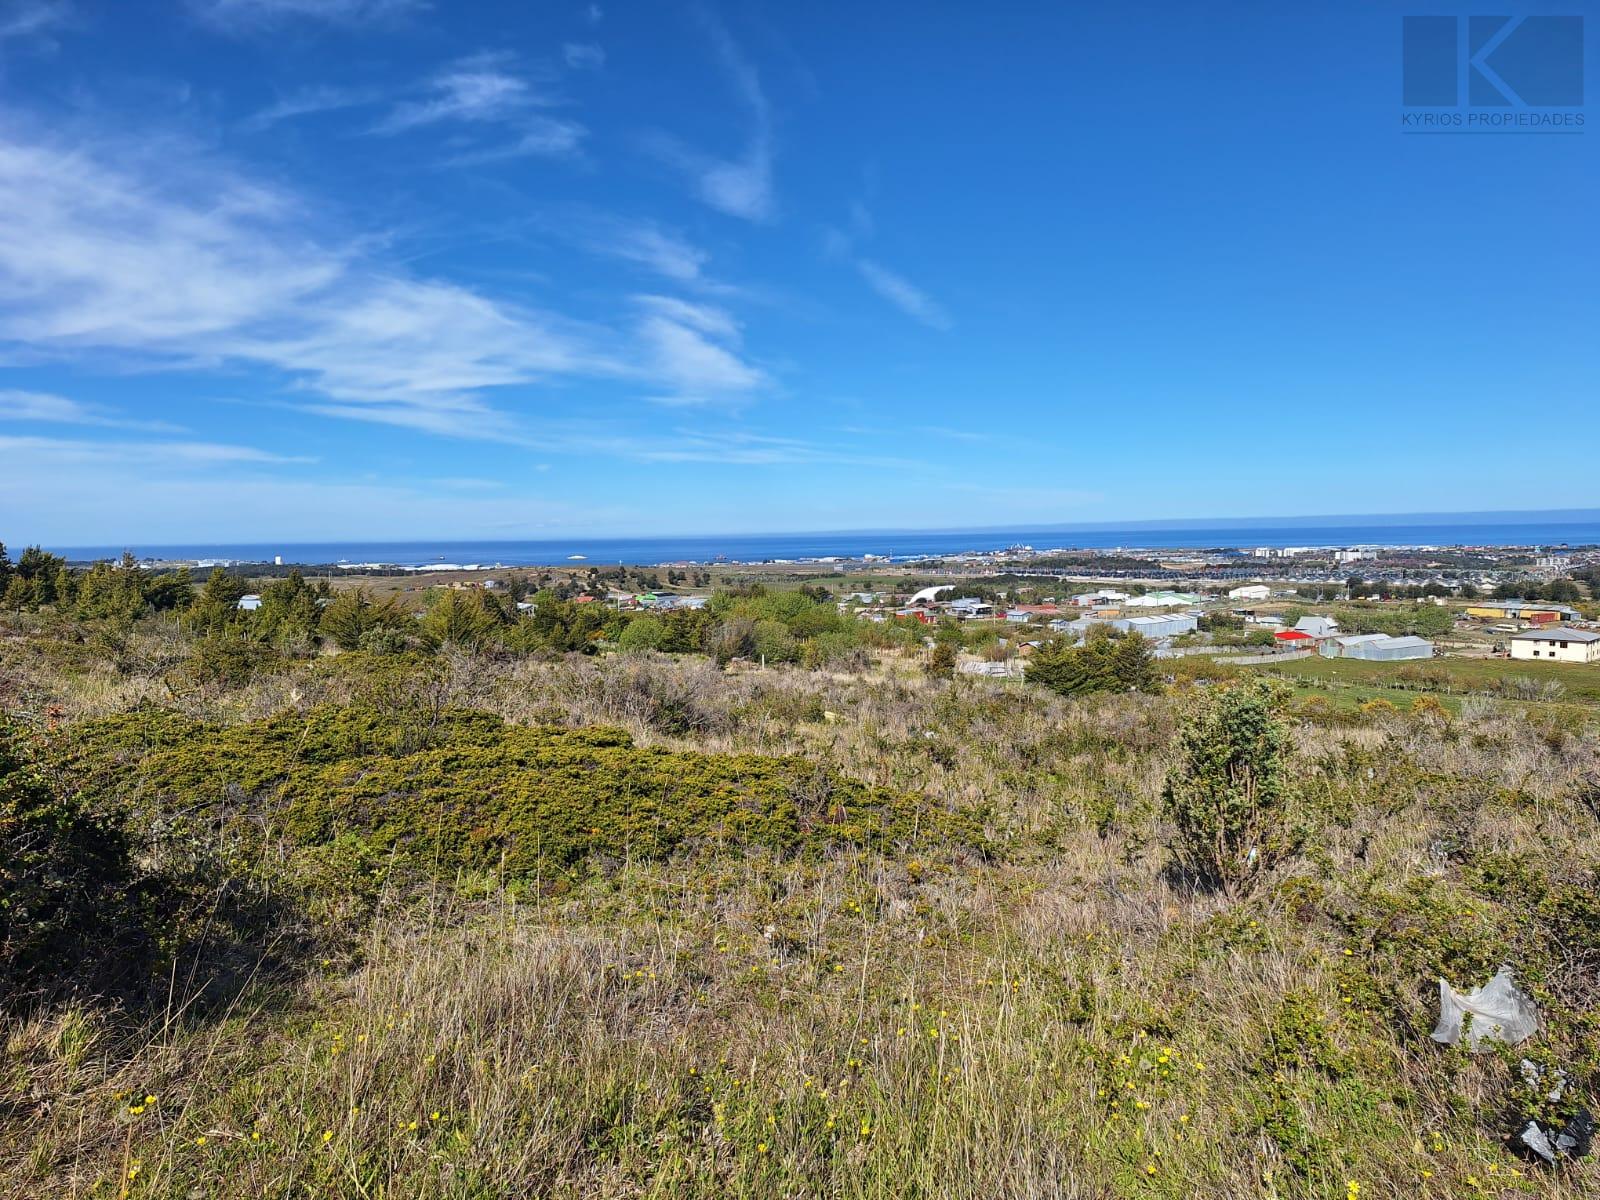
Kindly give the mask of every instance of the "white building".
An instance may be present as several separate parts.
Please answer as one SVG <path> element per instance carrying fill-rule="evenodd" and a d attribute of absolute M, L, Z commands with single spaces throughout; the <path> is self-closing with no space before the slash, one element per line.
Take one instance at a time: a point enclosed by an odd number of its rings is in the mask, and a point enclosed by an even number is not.
<path fill-rule="evenodd" d="M 921 589 L 911 596 L 908 602 L 908 606 L 914 606 L 933 603 L 941 593 L 954 590 L 956 585 L 938 585 Z"/>
<path fill-rule="evenodd" d="M 1201 598 L 1198 594 L 1169 591 L 1155 591 L 1129 598 L 1124 607 L 1186 607 L 1199 603 Z"/>
<path fill-rule="evenodd" d="M 961 620 L 993 618 L 994 610 L 992 605 L 975 597 L 964 597 L 951 601 L 948 606 L 950 614 Z"/>
<path fill-rule="evenodd" d="M 1238 587 L 1230 590 L 1227 594 L 1230 599 L 1265 601 L 1271 597 L 1271 590 L 1266 584 L 1252 584 Z"/>
<path fill-rule="evenodd" d="M 1433 658 L 1435 649 L 1431 642 L 1416 636 L 1396 637 L 1379 633 L 1331 637 L 1321 642 L 1318 648 L 1323 657 L 1337 657 L 1378 661 L 1392 661 Z"/>
<path fill-rule="evenodd" d="M 1600 662 L 1600 633 L 1557 626 L 1515 634 L 1510 640 L 1510 656 L 1514 659 L 1529 660 L 1536 659 L 1578 663 Z"/>
<path fill-rule="evenodd" d="M 236 605 L 238 609 L 244 611 L 256 611 L 261 607 L 262 599 L 259 594 L 248 594 L 241 597 Z"/>
<path fill-rule="evenodd" d="M 1319 640 L 1337 635 L 1339 631 L 1337 623 L 1333 618 L 1321 616 L 1309 615 L 1299 618 L 1295 624 L 1295 629 Z"/>
<path fill-rule="evenodd" d="M 1119 604 L 1130 599 L 1127 593 L 1108 590 L 1101 590 L 1093 592 L 1078 594 L 1071 597 L 1071 603 L 1079 607 L 1092 607 Z"/>
<path fill-rule="evenodd" d="M 1172 614 L 1168 615 L 1144 615 L 1110 621 L 1111 626 L 1125 632 L 1137 632 L 1146 637 L 1154 639 L 1168 638 L 1197 630 L 1197 620 L 1193 616 Z"/>

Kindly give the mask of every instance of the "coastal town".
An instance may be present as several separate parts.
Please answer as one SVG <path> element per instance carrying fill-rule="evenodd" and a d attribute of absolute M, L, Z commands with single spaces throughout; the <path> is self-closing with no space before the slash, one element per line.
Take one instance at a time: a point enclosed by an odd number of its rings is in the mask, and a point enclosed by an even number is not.
<path fill-rule="evenodd" d="M 1099 637 L 1139 635 L 1155 660 L 1206 659 L 1214 664 L 1281 669 L 1310 658 L 1400 665 L 1435 659 L 1574 664 L 1600 663 L 1600 609 L 1593 603 L 1600 574 L 1600 549 L 1586 546 L 1364 546 L 1251 547 L 1199 552 L 1123 548 L 1038 550 L 1024 546 L 932 557 L 873 555 L 603 566 L 586 560 L 539 567 L 471 564 L 341 564 L 312 568 L 336 588 L 386 589 L 420 618 L 440 590 L 485 592 L 515 614 L 530 615 L 541 590 L 575 606 L 591 605 L 622 618 L 683 616 L 707 609 L 719 592 L 798 589 L 830 604 L 849 622 L 870 627 L 919 630 L 910 643 L 932 647 L 943 630 L 960 629 L 957 674 L 1019 681 L 1038 652 Z M 270 565 L 230 561 L 225 568 L 242 578 L 261 579 L 301 569 L 280 560 Z M 254 590 L 237 602 L 251 612 L 263 602 Z M 751 660 L 766 666 L 769 656 L 752 646 Z"/>

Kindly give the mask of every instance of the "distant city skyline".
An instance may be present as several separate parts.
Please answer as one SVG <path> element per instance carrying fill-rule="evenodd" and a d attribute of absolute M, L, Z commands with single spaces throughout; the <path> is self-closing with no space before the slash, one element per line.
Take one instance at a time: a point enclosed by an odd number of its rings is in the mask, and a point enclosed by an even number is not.
<path fill-rule="evenodd" d="M 1593 397 L 1600 394 L 1593 137 L 1406 137 L 1401 117 L 1401 13 L 1373 7 L 1131 8 L 723 3 L 507 6 L 482 0 L 0 0 L 0 540 L 14 545 L 661 536 L 878 529 L 991 529 L 1406 516 L 1541 512 L 1594 505 Z M 1416 3 L 1406 13 L 1454 15 L 1449 4 Z"/>

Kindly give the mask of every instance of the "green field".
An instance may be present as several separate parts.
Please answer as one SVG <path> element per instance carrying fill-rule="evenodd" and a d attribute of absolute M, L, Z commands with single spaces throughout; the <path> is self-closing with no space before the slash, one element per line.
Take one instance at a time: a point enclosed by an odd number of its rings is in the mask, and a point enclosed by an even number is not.
<path fill-rule="evenodd" d="M 1445 658 L 1408 662 L 1381 662 L 1313 657 L 1262 668 L 1298 683 L 1331 690 L 1379 691 L 1384 698 L 1395 700 L 1393 693 L 1429 692 L 1449 696 L 1484 695 L 1502 699 L 1549 700 L 1594 704 L 1600 703 L 1600 664 L 1584 665 L 1488 659 Z"/>

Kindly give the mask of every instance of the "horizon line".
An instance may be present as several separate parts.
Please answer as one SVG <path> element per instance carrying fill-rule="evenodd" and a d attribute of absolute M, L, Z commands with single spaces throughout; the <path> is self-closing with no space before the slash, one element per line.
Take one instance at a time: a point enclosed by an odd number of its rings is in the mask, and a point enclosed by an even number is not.
<path fill-rule="evenodd" d="M 287 538 L 271 541 L 208 539 L 191 541 L 160 539 L 113 539 L 100 543 L 56 544 L 59 551 L 102 550 L 118 543 L 130 548 L 140 543 L 175 548 L 232 545 L 239 548 L 270 548 L 276 546 L 335 546 L 352 543 L 401 546 L 426 541 L 443 545 L 500 544 L 583 541 L 588 542 L 668 541 L 770 537 L 959 534 L 1051 533 L 1217 529 L 1220 533 L 1236 529 L 1322 529 L 1345 524 L 1443 526 L 1471 521 L 1508 525 L 1531 523 L 1528 518 L 1555 524 L 1576 524 L 1600 519 L 1600 508 L 1575 508 L 1321 514 L 1246 517 L 1166 518 L 1084 522 L 1021 522 L 975 526 L 877 527 L 664 533 L 552 534 L 506 537 L 417 534 L 404 538 L 356 535 L 314 540 Z"/>

